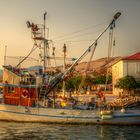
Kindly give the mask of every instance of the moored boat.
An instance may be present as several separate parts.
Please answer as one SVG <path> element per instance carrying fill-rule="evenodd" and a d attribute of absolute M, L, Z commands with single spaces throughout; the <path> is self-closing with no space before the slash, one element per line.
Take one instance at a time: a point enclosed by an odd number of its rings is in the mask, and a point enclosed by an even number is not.
<path fill-rule="evenodd" d="M 128 110 L 124 113 L 120 112 L 120 110 L 116 111 L 111 115 L 100 115 L 99 111 L 97 110 L 82 110 L 66 109 L 46 108 L 27 107 L 21 106 L 9 105 L 1 104 L 0 107 L 0 120 L 2 121 L 6 121 L 25 122 L 35 122 L 54 123 L 58 123 L 77 124 L 108 124 L 127 125 L 134 124 L 139 125 L 140 123 L 140 111 L 138 110 Z"/>
<path fill-rule="evenodd" d="M 32 75 L 25 69 L 18 68 L 22 61 L 15 67 L 9 66 L 4 66 L 3 80 L 4 82 L 0 85 L 3 86 L 3 99 L 0 105 L 0 120 L 5 121 L 28 122 L 35 122 L 58 123 L 68 123 L 75 124 L 79 123 L 88 124 L 140 124 L 140 110 L 126 110 L 122 112 L 119 110 L 104 110 L 99 108 L 88 110 L 85 108 L 80 108 L 76 109 L 73 102 L 71 100 L 72 106 L 66 107 L 65 103 L 59 105 L 59 107 L 55 105 L 55 101 L 50 99 L 50 94 L 58 83 L 66 78 L 68 74 L 79 61 L 89 52 L 93 49 L 93 54 L 96 48 L 98 40 L 107 29 L 112 27 L 117 19 L 121 13 L 118 12 L 114 17 L 110 24 L 105 30 L 87 50 L 64 72 L 57 75 L 48 82 L 45 73 L 45 69 L 43 75 L 41 71 L 38 75 Z M 28 27 L 31 28 L 32 34 L 36 46 L 36 40 L 40 40 L 44 42 L 44 52 L 48 43 L 46 38 L 45 40 L 45 36 L 46 35 L 42 36 L 43 32 L 41 34 L 37 25 L 33 24 L 34 23 L 27 22 Z M 44 69 L 47 67 L 45 62 L 46 56 L 44 53 Z M 44 35 L 45 33 L 45 25 L 43 25 L 44 29 Z M 46 13 L 44 15 L 44 24 L 45 20 Z M 42 30 L 42 26 L 40 29 Z"/>

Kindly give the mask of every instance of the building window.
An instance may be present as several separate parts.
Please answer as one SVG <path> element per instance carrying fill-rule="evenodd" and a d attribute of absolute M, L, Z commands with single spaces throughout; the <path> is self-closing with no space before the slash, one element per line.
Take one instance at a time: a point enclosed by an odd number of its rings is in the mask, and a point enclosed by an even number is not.
<path fill-rule="evenodd" d="M 140 63 L 135 63 L 135 71 L 136 75 L 138 73 L 140 73 Z"/>

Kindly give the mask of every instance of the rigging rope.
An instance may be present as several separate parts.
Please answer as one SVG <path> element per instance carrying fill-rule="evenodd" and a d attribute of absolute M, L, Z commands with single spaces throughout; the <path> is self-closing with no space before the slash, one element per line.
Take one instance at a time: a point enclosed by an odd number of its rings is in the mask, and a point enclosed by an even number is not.
<path fill-rule="evenodd" d="M 105 88 L 105 92 L 107 90 L 107 86 L 109 78 L 109 66 L 110 58 L 113 57 L 113 50 L 114 52 L 113 48 L 114 44 L 113 38 L 114 34 L 113 34 L 115 26 L 115 21 L 110 28 L 109 33 L 109 39 L 108 52 L 107 65 L 106 75 Z"/>
<path fill-rule="evenodd" d="M 78 90 L 78 93 L 81 91 L 82 87 L 83 86 L 87 75 L 87 71 L 89 70 L 92 58 L 93 58 L 97 45 L 97 42 L 96 42 L 92 51 L 91 54 L 89 61 L 88 60 L 87 65 L 85 71 L 85 76 L 83 77 Z"/>
<path fill-rule="evenodd" d="M 113 44 L 112 53 L 112 58 L 114 55 L 116 43 L 115 32 L 115 27 L 114 29 L 113 33 L 114 31 L 113 36 L 114 36 L 113 40 Z"/>
<path fill-rule="evenodd" d="M 103 25 L 108 21 L 104 21 L 104 22 L 94 25 L 86 27 L 87 28 L 83 28 L 73 32 L 59 36 L 58 36 L 54 38 L 53 39 L 53 40 L 57 40 L 61 38 L 62 40 L 62 38 L 66 38 L 67 36 L 70 37 L 68 36 L 73 36 L 73 35 L 81 33 L 83 31 L 88 30 L 92 30 L 90 29 L 95 28 L 99 26 Z"/>
<path fill-rule="evenodd" d="M 31 50 L 28 55 L 19 62 L 16 67 L 20 66 L 20 64 L 26 60 L 31 54 L 31 53 L 37 49 L 39 45 L 38 46 L 36 42 L 35 42 Z M 41 41 L 40 45 L 42 43 Z"/>
<path fill-rule="evenodd" d="M 47 41 L 45 47 L 46 45 L 46 53 L 47 57 L 45 58 L 47 58 L 47 62 L 48 66 L 52 66 L 51 65 L 50 57 L 49 48 L 50 50 L 49 45 Z"/>

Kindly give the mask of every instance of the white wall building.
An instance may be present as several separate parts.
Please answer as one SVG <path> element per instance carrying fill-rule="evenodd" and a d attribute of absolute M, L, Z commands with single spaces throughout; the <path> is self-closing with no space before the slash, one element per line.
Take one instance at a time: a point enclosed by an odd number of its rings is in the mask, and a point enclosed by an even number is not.
<path fill-rule="evenodd" d="M 140 52 L 139 52 L 135 54 L 127 57 L 125 57 L 120 60 L 112 66 L 112 80 L 113 90 L 113 94 L 115 94 L 120 95 L 118 94 L 122 92 L 122 90 L 121 89 L 115 88 L 115 83 L 116 85 L 117 80 L 123 77 L 128 75 L 131 76 L 135 77 L 136 79 L 140 79 Z"/>

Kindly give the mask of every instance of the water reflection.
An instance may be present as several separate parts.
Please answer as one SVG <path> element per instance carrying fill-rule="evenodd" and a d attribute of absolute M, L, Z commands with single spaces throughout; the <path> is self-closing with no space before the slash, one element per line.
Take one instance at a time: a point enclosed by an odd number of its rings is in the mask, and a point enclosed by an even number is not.
<path fill-rule="evenodd" d="M 140 135 L 139 130 L 139 126 L 111 126 L 103 125 L 105 126 L 97 125 L 58 125 L 50 124 L 30 123 L 16 123 L 4 122 L 0 122 L 0 139 L 7 140 L 11 139 L 16 140 L 26 139 L 31 140 L 29 139 L 42 140 L 139 140 Z"/>

